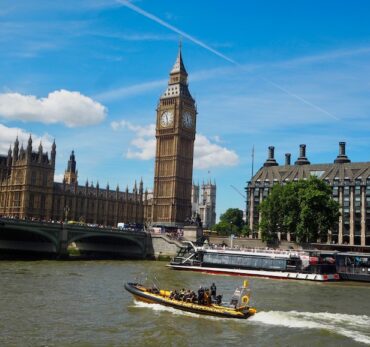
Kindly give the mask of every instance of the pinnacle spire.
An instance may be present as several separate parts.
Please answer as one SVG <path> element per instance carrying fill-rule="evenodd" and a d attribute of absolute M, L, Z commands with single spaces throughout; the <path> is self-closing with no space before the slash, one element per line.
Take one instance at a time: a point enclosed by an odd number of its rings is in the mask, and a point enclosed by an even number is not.
<path fill-rule="evenodd" d="M 183 73 L 187 74 L 183 61 L 182 56 L 182 42 L 180 37 L 179 43 L 178 54 L 174 65 L 171 71 L 171 74 L 178 73 L 182 72 Z"/>

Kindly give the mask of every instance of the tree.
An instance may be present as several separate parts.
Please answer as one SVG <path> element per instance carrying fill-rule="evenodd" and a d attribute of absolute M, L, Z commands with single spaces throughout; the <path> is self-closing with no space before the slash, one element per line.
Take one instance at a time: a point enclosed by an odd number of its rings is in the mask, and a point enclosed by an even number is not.
<path fill-rule="evenodd" d="M 243 211 L 239 209 L 235 208 L 229 208 L 225 213 L 220 215 L 220 222 L 214 225 L 211 229 L 216 231 L 222 235 L 226 235 L 237 234 L 235 235 L 245 234 L 249 231 L 245 227 L 245 223 L 243 219 Z"/>
<path fill-rule="evenodd" d="M 313 242 L 320 238 L 325 239 L 329 230 L 335 227 L 338 222 L 339 214 L 339 204 L 332 197 L 332 188 L 323 181 L 313 176 L 306 180 L 301 180 L 294 182 L 290 182 L 283 186 L 279 185 L 274 185 L 268 197 L 260 204 L 261 219 L 260 226 L 262 234 L 262 239 L 266 241 L 276 241 L 278 232 L 289 232 L 296 237 L 298 242 Z"/>

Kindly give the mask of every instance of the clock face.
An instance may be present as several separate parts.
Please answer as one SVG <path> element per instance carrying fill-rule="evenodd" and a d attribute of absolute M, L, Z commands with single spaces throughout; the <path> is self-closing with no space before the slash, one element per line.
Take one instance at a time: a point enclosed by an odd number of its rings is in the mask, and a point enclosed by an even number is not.
<path fill-rule="evenodd" d="M 165 111 L 161 116 L 160 121 L 160 125 L 163 127 L 167 127 L 173 124 L 173 113 L 169 111 Z"/>
<path fill-rule="evenodd" d="M 184 112 L 182 118 L 182 122 L 184 126 L 184 127 L 189 128 L 191 128 L 193 125 L 193 119 L 192 115 L 188 112 Z"/>

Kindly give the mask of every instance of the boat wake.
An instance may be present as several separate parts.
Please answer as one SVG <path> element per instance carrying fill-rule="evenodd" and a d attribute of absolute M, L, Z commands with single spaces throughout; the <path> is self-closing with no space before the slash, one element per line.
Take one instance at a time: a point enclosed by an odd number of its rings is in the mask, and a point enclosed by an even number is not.
<path fill-rule="evenodd" d="M 189 312 L 158 304 L 146 303 L 139 301 L 134 301 L 135 305 L 135 307 L 140 308 L 149 308 L 157 312 L 169 312 L 176 315 L 193 317 L 200 318 L 215 320 L 229 320 L 228 318 L 218 317 L 213 316 L 205 315 Z"/>
<path fill-rule="evenodd" d="M 248 321 L 256 323 L 260 323 L 269 325 L 282 326 L 290 328 L 317 329 L 323 329 L 335 334 L 339 334 L 352 339 L 357 342 L 364 343 L 370 345 L 370 317 L 365 315 L 352 315 L 336 313 L 320 312 L 316 313 L 292 311 L 287 312 L 281 311 L 262 311 L 251 317 Z"/>

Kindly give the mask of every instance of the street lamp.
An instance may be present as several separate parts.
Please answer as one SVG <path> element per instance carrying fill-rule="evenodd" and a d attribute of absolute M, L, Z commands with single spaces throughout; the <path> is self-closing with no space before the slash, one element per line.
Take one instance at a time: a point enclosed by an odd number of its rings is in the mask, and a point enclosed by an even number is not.
<path fill-rule="evenodd" d="M 68 216 L 70 209 L 68 206 L 65 206 L 64 209 L 64 221 L 67 222 L 68 220 Z"/>

